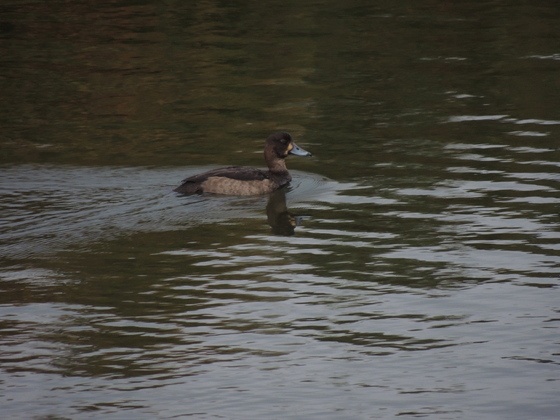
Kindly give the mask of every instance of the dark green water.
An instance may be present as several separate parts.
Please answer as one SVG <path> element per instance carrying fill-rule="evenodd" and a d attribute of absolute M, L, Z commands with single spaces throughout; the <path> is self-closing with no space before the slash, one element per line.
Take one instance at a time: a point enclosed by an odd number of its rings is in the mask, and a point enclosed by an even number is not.
<path fill-rule="evenodd" d="M 0 9 L 0 408 L 9 419 L 408 419 L 557 419 L 559 386 L 560 158 L 560 7 L 553 1 L 390 2 L 386 1 L 235 2 L 5 1 Z M 177 196 L 171 191 L 185 176 L 223 165 L 263 166 L 262 147 L 266 135 L 286 129 L 314 158 L 288 158 L 294 181 L 285 191 L 258 197 Z"/>

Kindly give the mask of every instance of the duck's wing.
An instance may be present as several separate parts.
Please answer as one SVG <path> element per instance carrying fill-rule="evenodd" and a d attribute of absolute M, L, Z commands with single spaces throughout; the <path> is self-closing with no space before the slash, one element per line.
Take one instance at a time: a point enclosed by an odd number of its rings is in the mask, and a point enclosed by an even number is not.
<path fill-rule="evenodd" d="M 226 177 L 226 178 L 244 181 L 261 181 L 268 178 L 265 172 L 255 168 L 236 166 L 231 166 L 229 167 L 219 168 L 195 175 L 189 177 L 183 180 L 181 184 L 189 182 L 198 183 L 203 182 L 209 178 L 214 177 Z"/>

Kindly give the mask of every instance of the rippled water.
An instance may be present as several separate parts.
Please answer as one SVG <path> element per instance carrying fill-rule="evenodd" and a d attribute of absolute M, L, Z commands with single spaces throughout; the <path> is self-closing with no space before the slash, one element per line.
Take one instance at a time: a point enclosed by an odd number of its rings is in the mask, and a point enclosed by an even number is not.
<path fill-rule="evenodd" d="M 3 90 L 0 176 L 0 407 L 9 419 L 181 418 L 274 419 L 557 419 L 559 405 L 560 151 L 558 7 L 469 0 L 458 5 L 369 2 L 317 2 L 284 6 L 205 3 L 197 5 L 103 2 L 96 6 L 10 1 L 0 26 L 4 68 L 0 82 Z M 171 191 L 185 176 L 226 164 L 262 166 L 261 147 L 265 136 L 278 129 L 287 129 L 314 158 L 288 158 L 294 180 L 286 190 L 258 197 L 179 196 Z"/>

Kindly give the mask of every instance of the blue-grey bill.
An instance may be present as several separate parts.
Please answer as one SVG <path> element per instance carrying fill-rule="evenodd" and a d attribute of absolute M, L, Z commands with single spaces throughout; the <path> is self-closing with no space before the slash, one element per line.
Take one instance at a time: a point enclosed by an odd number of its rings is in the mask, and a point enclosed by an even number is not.
<path fill-rule="evenodd" d="M 312 154 L 301 148 L 294 143 L 293 142 L 293 147 L 290 151 L 289 153 L 292 154 L 299 156 L 312 156 Z"/>

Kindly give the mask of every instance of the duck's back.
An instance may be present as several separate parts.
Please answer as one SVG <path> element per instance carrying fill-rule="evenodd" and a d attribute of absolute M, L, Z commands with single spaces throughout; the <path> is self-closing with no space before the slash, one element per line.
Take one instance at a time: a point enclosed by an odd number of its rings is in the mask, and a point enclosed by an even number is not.
<path fill-rule="evenodd" d="M 174 191 L 184 194 L 209 193 L 233 195 L 252 195 L 268 193 L 273 191 L 279 187 L 277 183 L 272 181 L 269 177 L 267 173 L 255 168 L 235 166 L 232 166 L 213 170 L 186 178 Z"/>

